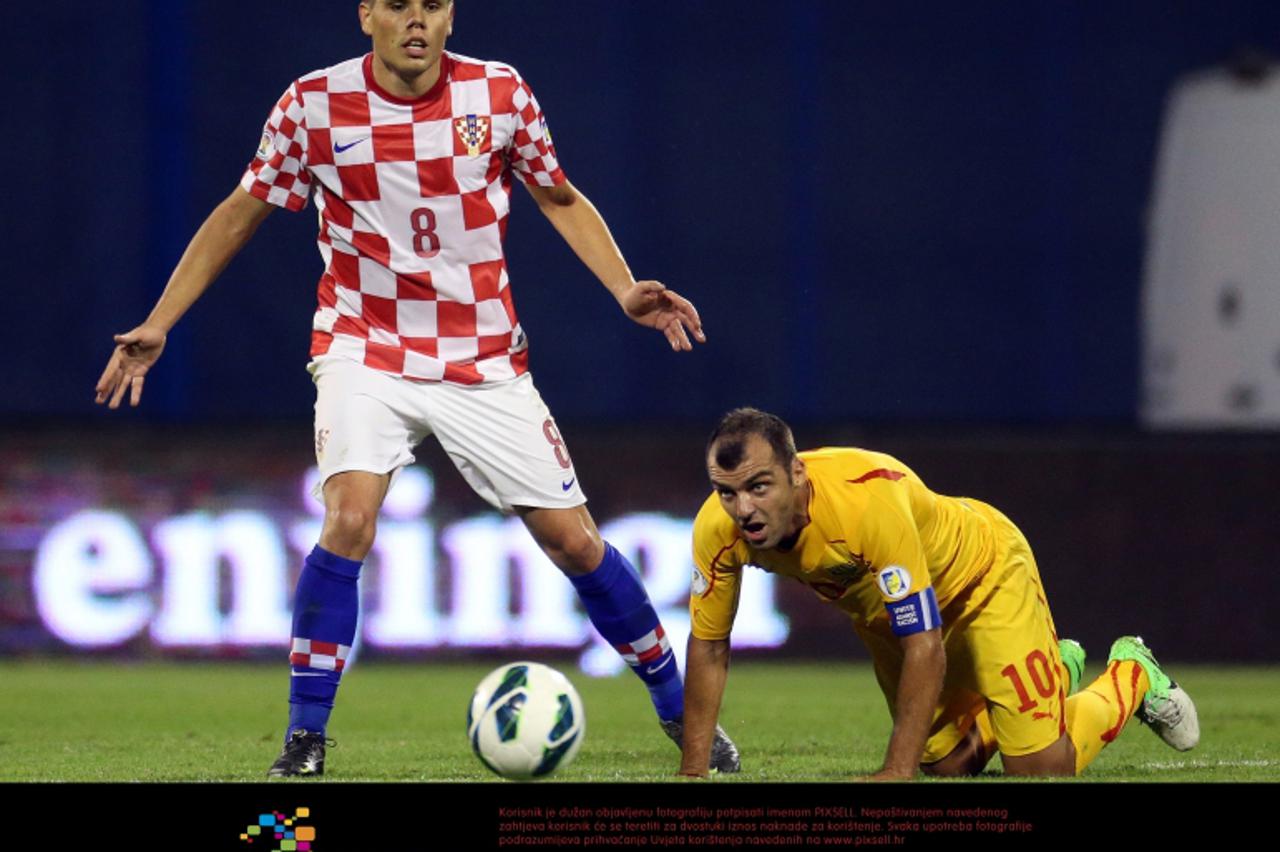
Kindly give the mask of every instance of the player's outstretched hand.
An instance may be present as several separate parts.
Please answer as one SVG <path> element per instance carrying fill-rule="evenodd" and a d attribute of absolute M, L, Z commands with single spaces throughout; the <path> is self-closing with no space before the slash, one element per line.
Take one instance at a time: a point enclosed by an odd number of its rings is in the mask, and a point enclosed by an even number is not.
<path fill-rule="evenodd" d="M 699 342 L 705 343 L 706 339 L 698 313 L 691 302 L 657 281 L 639 281 L 623 295 L 620 303 L 626 314 L 637 323 L 662 331 L 674 351 L 688 351 L 692 349 L 689 333 Z"/>
<path fill-rule="evenodd" d="M 126 391 L 130 390 L 130 406 L 137 406 L 141 398 L 145 375 L 160 356 L 166 341 L 165 333 L 155 328 L 144 324 L 127 333 L 114 336 L 116 347 L 96 386 L 95 403 L 107 403 L 110 409 L 118 408 Z"/>

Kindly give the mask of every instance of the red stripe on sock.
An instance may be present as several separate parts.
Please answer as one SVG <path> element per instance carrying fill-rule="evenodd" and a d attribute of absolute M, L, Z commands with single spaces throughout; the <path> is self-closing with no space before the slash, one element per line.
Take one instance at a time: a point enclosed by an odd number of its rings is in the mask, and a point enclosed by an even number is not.
<path fill-rule="evenodd" d="M 1111 664 L 1110 670 L 1111 681 L 1119 707 L 1119 719 L 1116 725 L 1101 735 L 1102 741 L 1108 743 L 1114 740 L 1119 734 L 1127 721 L 1129 714 L 1126 709 L 1118 677 L 1119 662 Z"/>
<path fill-rule="evenodd" d="M 1142 670 L 1139 665 L 1135 665 L 1132 672 L 1131 685 L 1132 703 L 1136 711 L 1136 709 L 1140 698 L 1137 687 L 1139 677 Z"/>
<path fill-rule="evenodd" d="M 659 646 L 655 645 L 644 652 L 639 654 L 638 658 L 641 663 L 648 663 L 660 658 L 666 652 Z"/>

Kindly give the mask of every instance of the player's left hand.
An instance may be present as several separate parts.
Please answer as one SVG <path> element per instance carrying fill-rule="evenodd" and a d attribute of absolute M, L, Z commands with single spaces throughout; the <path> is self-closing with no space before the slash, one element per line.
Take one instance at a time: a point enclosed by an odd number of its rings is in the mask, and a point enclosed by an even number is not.
<path fill-rule="evenodd" d="M 693 348 L 688 333 L 692 333 L 694 339 L 701 343 L 706 341 L 699 315 L 691 302 L 657 281 L 639 281 L 623 294 L 619 302 L 625 313 L 636 322 L 663 332 L 674 351 L 688 351 Z"/>

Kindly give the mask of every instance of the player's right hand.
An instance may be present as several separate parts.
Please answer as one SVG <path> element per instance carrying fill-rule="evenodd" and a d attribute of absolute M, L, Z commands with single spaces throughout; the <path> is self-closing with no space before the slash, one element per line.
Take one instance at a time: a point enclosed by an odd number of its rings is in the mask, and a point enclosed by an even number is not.
<path fill-rule="evenodd" d="M 95 403 L 107 403 L 110 409 L 118 408 L 126 391 L 130 390 L 130 405 L 136 407 L 140 402 L 145 375 L 161 354 L 166 341 L 166 334 L 158 329 L 144 324 L 126 333 L 114 336 L 116 347 L 96 386 Z"/>

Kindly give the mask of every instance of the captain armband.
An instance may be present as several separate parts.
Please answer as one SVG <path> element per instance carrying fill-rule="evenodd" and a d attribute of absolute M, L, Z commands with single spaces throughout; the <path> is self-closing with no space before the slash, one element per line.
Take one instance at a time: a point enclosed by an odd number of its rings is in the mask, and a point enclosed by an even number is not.
<path fill-rule="evenodd" d="M 894 634 L 901 637 L 929 630 L 942 625 L 934 589 L 930 586 L 901 600 L 885 604 L 889 616 L 891 628 Z"/>

